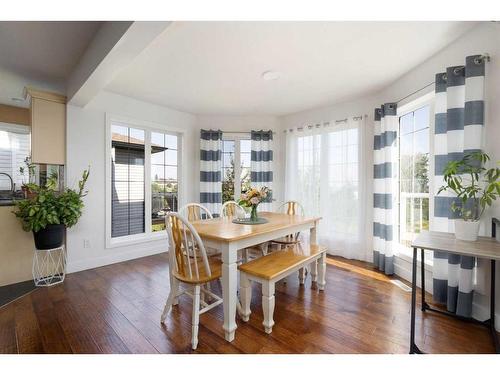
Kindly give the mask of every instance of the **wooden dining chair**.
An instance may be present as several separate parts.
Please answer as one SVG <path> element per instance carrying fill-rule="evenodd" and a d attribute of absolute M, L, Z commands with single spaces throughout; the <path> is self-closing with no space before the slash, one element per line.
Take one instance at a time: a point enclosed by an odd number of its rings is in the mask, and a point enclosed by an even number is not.
<path fill-rule="evenodd" d="M 300 243 L 300 232 L 296 232 L 285 236 L 271 241 L 271 246 L 277 244 L 278 250 L 282 250 Z M 278 207 L 278 212 L 287 214 L 288 215 L 296 215 L 305 216 L 305 211 L 302 205 L 297 201 L 289 200 Z M 299 280 L 300 284 L 304 284 L 308 272 L 307 268 L 301 268 L 299 271 Z M 312 269 L 316 267 L 315 263 L 311 264 Z M 288 280 L 286 278 L 282 280 L 285 282 Z"/>
<path fill-rule="evenodd" d="M 178 297 L 185 293 L 193 299 L 192 314 L 192 349 L 196 349 L 198 342 L 199 315 L 221 304 L 224 300 L 206 287 L 210 282 L 221 278 L 221 269 L 222 263 L 219 259 L 208 256 L 204 245 L 196 230 L 186 218 L 177 213 L 167 213 L 166 222 L 170 248 L 169 253 L 169 268 L 171 288 L 161 318 L 162 325 L 173 304 L 178 305 Z M 209 303 L 200 298 L 201 293 L 210 296 L 213 302 Z M 187 285 L 191 290 L 180 290 L 180 283 Z"/>
<path fill-rule="evenodd" d="M 296 201 L 291 200 L 284 203 L 278 208 L 278 212 L 282 213 L 286 213 L 288 215 L 298 215 L 303 216 L 305 215 L 305 211 L 303 207 L 300 203 Z M 278 239 L 272 240 L 271 242 L 278 245 L 280 249 L 287 246 L 297 244 L 300 240 L 300 232 L 290 234 Z"/>
<path fill-rule="evenodd" d="M 213 217 L 212 213 L 204 206 L 198 203 L 188 203 L 179 209 L 178 212 L 181 215 L 187 218 L 189 222 L 208 219 L 212 219 Z"/>
<path fill-rule="evenodd" d="M 226 201 L 222 206 L 220 214 L 221 217 L 244 218 L 245 216 L 245 210 L 235 201 Z"/>

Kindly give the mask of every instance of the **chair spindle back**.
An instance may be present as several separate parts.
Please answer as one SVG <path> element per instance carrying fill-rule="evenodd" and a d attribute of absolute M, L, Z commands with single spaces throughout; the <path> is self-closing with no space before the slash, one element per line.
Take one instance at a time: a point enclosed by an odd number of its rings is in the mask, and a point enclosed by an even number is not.
<path fill-rule="evenodd" d="M 212 219 L 214 217 L 209 210 L 204 206 L 200 204 L 196 203 L 188 203 L 179 210 L 179 214 L 187 218 L 189 222 L 208 219 Z"/>
<path fill-rule="evenodd" d="M 169 212 L 166 217 L 166 222 L 170 246 L 169 257 L 171 265 L 175 265 L 175 271 L 180 275 L 186 278 L 194 280 L 199 279 L 201 272 L 200 267 L 204 267 L 204 275 L 211 276 L 211 272 L 205 247 L 200 237 L 190 222 L 184 217 L 177 213 Z"/>
<path fill-rule="evenodd" d="M 221 209 L 221 217 L 228 217 L 243 218 L 245 215 L 245 211 L 237 202 L 233 201 L 228 201 L 223 204 L 223 205 Z"/>

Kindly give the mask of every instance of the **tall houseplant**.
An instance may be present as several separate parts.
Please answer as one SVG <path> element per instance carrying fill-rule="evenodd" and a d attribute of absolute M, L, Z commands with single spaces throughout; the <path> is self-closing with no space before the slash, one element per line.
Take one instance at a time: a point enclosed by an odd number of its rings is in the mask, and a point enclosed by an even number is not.
<path fill-rule="evenodd" d="M 444 179 L 446 184 L 439 189 L 438 194 L 445 191 L 451 191 L 456 194 L 458 202 L 453 200 L 450 209 L 459 216 L 455 221 L 455 235 L 457 239 L 472 241 L 476 241 L 479 230 L 479 221 L 486 208 L 492 205 L 493 201 L 500 195 L 500 170 L 498 167 L 486 169 L 485 164 L 491 159 L 488 155 L 480 151 L 472 153 L 466 154 L 461 160 L 455 161 L 450 161 L 446 166 L 444 172 Z"/>
<path fill-rule="evenodd" d="M 31 183 L 26 185 L 33 194 L 27 199 L 17 202 L 14 214 L 21 220 L 24 231 L 33 231 L 36 248 L 40 250 L 44 250 L 54 248 L 62 245 L 64 238 L 64 230 L 75 225 L 80 217 L 84 206 L 82 198 L 86 195 L 85 186 L 89 175 L 89 171 L 85 170 L 76 190 L 68 188 L 59 193 L 56 190 L 56 176 L 51 176 L 45 185 L 41 186 Z"/>

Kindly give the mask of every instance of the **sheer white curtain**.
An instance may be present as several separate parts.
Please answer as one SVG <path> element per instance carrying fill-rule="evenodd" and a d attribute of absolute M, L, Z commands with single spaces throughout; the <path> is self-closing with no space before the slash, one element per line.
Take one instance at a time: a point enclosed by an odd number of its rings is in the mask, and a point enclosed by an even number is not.
<path fill-rule="evenodd" d="M 366 176 L 367 166 L 365 151 L 366 146 L 365 121 L 361 116 L 346 120 L 287 130 L 286 161 L 286 175 L 285 198 L 299 201 L 304 207 L 307 215 L 318 215 L 323 218 L 320 223 L 318 237 L 320 244 L 327 246 L 329 253 L 352 259 L 369 260 L 370 248 L 366 225 L 368 216 L 366 212 L 367 206 Z"/>

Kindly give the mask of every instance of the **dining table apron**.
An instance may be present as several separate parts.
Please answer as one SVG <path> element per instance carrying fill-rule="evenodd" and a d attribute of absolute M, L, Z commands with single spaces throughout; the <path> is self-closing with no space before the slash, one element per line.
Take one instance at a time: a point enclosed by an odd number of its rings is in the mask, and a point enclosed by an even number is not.
<path fill-rule="evenodd" d="M 265 218 L 269 221 L 265 224 L 253 225 L 233 223 L 231 219 L 226 217 L 191 222 L 203 241 L 205 247 L 219 250 L 222 258 L 222 278 L 223 310 L 224 320 L 223 327 L 225 334 L 225 339 L 230 342 L 234 340 L 236 328 L 237 295 L 238 263 L 238 250 L 258 245 L 290 234 L 310 230 L 309 244 L 317 244 L 317 227 L 320 217 L 308 217 L 268 212 L 263 212 L 258 215 Z"/>

